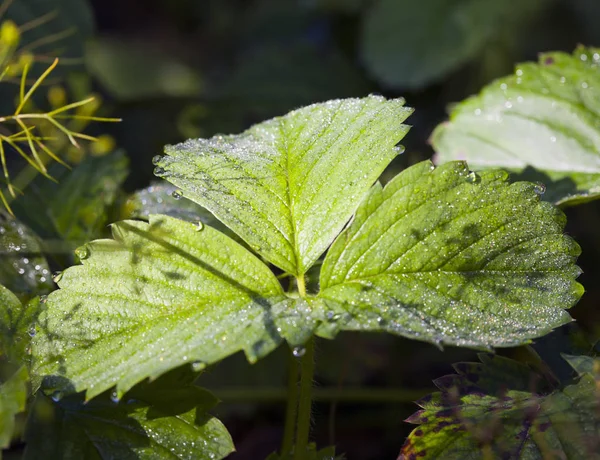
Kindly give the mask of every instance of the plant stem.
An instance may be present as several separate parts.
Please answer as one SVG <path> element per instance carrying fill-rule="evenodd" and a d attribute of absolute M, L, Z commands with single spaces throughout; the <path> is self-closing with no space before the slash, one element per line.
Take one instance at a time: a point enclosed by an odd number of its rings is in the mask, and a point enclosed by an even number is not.
<path fill-rule="evenodd" d="M 297 429 L 294 460 L 303 460 L 306 456 L 310 429 L 312 401 L 311 395 L 312 391 L 312 384 L 314 372 L 314 336 L 306 343 L 304 356 L 301 359 L 301 366 L 300 389 L 298 409 Z"/>
<path fill-rule="evenodd" d="M 287 399 L 285 422 L 284 433 L 281 450 L 281 457 L 286 458 L 291 452 L 294 439 L 295 425 L 297 413 L 298 397 L 298 378 L 299 374 L 297 361 L 290 352 L 288 362 L 288 376 Z"/>
<path fill-rule="evenodd" d="M 305 297 L 306 295 L 305 277 L 302 275 L 296 278 L 298 290 L 298 292 L 301 297 Z"/>

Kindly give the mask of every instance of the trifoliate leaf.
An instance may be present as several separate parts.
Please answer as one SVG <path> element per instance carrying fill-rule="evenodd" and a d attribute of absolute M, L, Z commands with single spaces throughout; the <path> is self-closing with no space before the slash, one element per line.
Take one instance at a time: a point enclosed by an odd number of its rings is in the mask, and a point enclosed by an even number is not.
<path fill-rule="evenodd" d="M 14 419 L 15 415 L 25 410 L 26 401 L 28 393 L 27 383 L 29 378 L 26 367 L 22 367 L 5 382 L 0 385 L 0 448 L 7 448 L 10 444 L 14 429 L 15 422 Z"/>
<path fill-rule="evenodd" d="M 16 295 L 5 287 L 0 285 L 0 356 L 4 357 L 14 364 L 22 363 L 26 356 L 26 350 L 30 343 L 31 337 L 35 335 L 36 329 L 34 323 L 39 313 L 40 307 L 40 303 L 38 298 L 33 299 L 28 304 L 23 305 Z"/>
<path fill-rule="evenodd" d="M 221 422 L 205 412 L 215 404 L 215 398 L 206 391 L 196 387 L 196 392 L 186 391 L 186 407 L 170 407 L 166 404 L 157 405 L 142 399 L 129 399 L 118 404 L 103 396 L 84 403 L 82 396 L 72 395 L 61 398 L 55 393 L 51 399 L 39 392 L 32 410 L 26 432 L 26 442 L 25 459 L 53 458 L 84 459 L 148 458 L 157 459 L 198 459 L 215 460 L 224 458 L 234 450 L 231 438 Z M 165 391 L 161 396 L 169 396 Z"/>
<path fill-rule="evenodd" d="M 361 53 L 368 68 L 381 82 L 388 86 L 420 88 L 459 68 L 482 52 L 488 43 L 514 36 L 525 21 L 547 3 L 543 0 L 505 0 L 500 2 L 493 0 L 430 0 L 426 2 L 389 0 L 376 1 L 364 17 Z"/>
<path fill-rule="evenodd" d="M 524 182 L 509 184 L 505 171 L 489 171 L 478 175 L 468 171 L 464 162 L 452 162 L 434 169 L 427 160 L 405 170 L 383 188 L 379 183 L 373 187 L 359 208 L 351 224 L 338 238 L 328 253 L 322 267 L 319 297 L 331 306 L 339 328 L 361 330 L 385 330 L 405 336 L 435 343 L 477 347 L 512 346 L 526 342 L 572 320 L 565 311 L 579 299 L 584 289 L 574 280 L 581 271 L 573 264 L 580 250 L 577 244 L 563 233 L 565 218 L 562 212 L 549 203 L 540 202 L 536 185 Z"/>
<path fill-rule="evenodd" d="M 432 141 L 440 162 L 457 159 L 466 160 L 472 168 L 479 169 L 500 167 L 522 173 L 526 179 L 543 181 L 547 187 L 546 199 L 557 204 L 572 204 L 593 199 L 600 195 L 600 49 L 579 48 L 571 55 L 561 52 L 542 54 L 539 63 L 527 63 L 519 65 L 514 75 L 493 82 L 479 94 L 459 104 L 452 110 L 450 122 L 441 125 L 433 132 Z"/>
<path fill-rule="evenodd" d="M 11 290 L 22 301 L 26 301 L 35 296 L 46 294 L 51 291 L 53 287 L 50 270 L 45 258 L 41 253 L 41 246 L 37 237 L 26 225 L 11 217 L 0 213 L 0 284 Z"/>
<path fill-rule="evenodd" d="M 41 235 L 70 241 L 80 245 L 92 238 L 98 236 L 105 230 L 108 219 L 110 206 L 113 204 L 128 173 L 128 159 L 123 152 L 117 151 L 107 155 L 98 157 L 88 156 L 70 171 L 56 164 L 49 172 L 58 180 L 57 184 L 42 177 L 28 188 L 27 193 L 14 202 L 13 207 L 16 215 Z M 60 247 L 46 247 L 48 251 L 56 252 L 67 251 L 64 245 Z"/>
<path fill-rule="evenodd" d="M 578 383 L 550 393 L 540 385 L 543 379 L 520 364 L 505 358 L 493 357 L 484 357 L 483 365 L 476 363 L 460 363 L 454 366 L 459 375 L 452 375 L 436 380 L 436 384 L 442 391 L 423 398 L 418 404 L 423 408 L 405 421 L 421 425 L 412 432 L 402 448 L 399 460 L 418 459 L 445 459 L 490 458 L 533 459 L 561 458 L 566 459 L 595 458 L 599 448 L 600 428 L 598 391 L 593 377 L 586 373 Z"/>
<path fill-rule="evenodd" d="M 395 146 L 409 128 L 402 123 L 411 112 L 400 99 L 387 101 L 378 95 L 361 99 L 334 100 L 306 107 L 254 126 L 242 134 L 194 140 L 166 148 L 167 155 L 157 163 L 156 174 L 181 188 L 184 196 L 204 206 L 266 259 L 290 274 L 303 275 L 326 249 L 350 218 L 364 194 L 398 152 Z"/>
<path fill-rule="evenodd" d="M 58 282 L 60 289 L 48 296 L 45 310 L 39 317 L 39 329 L 34 339 L 34 366 L 38 379 L 46 375 L 69 379 L 76 392 L 86 389 L 88 400 L 117 384 L 118 396 L 146 377 L 156 377 L 173 368 L 187 363 L 198 369 L 243 349 L 251 362 L 268 353 L 280 343 L 281 339 L 271 312 L 280 303 L 283 310 L 293 299 L 286 300 L 279 282 L 267 266 L 239 244 L 209 226 L 202 227 L 166 216 L 150 216 L 149 223 L 138 221 L 124 221 L 112 225 L 114 240 L 96 240 L 77 250 L 83 265 L 66 269 Z"/>

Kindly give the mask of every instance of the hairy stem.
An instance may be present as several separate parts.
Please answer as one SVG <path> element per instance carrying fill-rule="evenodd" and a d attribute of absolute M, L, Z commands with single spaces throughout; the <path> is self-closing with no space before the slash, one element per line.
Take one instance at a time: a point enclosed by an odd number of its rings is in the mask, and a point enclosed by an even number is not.
<path fill-rule="evenodd" d="M 310 429 L 312 401 L 312 387 L 314 371 L 314 338 L 312 338 L 306 343 L 305 352 L 301 360 L 300 392 L 299 397 L 297 427 L 296 440 L 294 458 L 296 460 L 302 460 L 305 458 L 308 444 Z"/>
<path fill-rule="evenodd" d="M 290 350 L 288 362 L 288 376 L 287 399 L 285 422 L 284 433 L 281 450 L 281 457 L 284 458 L 291 452 L 294 439 L 295 425 L 297 415 L 298 397 L 298 379 L 299 373 L 297 360 L 295 359 Z"/>

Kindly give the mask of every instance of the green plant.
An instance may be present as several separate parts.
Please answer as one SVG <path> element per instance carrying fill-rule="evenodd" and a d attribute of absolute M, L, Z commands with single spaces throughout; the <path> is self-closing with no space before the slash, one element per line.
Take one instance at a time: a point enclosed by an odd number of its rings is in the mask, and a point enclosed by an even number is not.
<path fill-rule="evenodd" d="M 386 332 L 442 346 L 453 345 L 487 350 L 526 344 L 572 321 L 566 310 L 577 302 L 584 290 L 577 282 L 579 246 L 563 233 L 566 217 L 554 204 L 541 200 L 546 187 L 533 182 L 510 182 L 508 173 L 496 169 L 471 171 L 463 160 L 434 165 L 429 160 L 410 166 L 384 185 L 376 181 L 403 148 L 398 144 L 409 129 L 403 123 L 412 111 L 401 100 L 372 95 L 361 99 L 340 99 L 312 105 L 259 124 L 238 135 L 220 135 L 166 147 L 164 156 L 154 157 L 155 174 L 164 181 L 139 192 L 121 205 L 117 194 L 127 166 L 119 155 L 97 159 L 114 181 L 92 180 L 100 165 L 83 162 L 52 192 L 61 197 L 79 195 L 82 208 L 101 207 L 100 219 L 91 221 L 48 199 L 55 237 L 71 243 L 96 236 L 118 211 L 130 218 L 111 224 L 112 237 L 81 244 L 74 252 L 81 263 L 53 275 L 59 289 L 52 291 L 36 278 L 27 289 L 2 287 L 2 355 L 7 359 L 0 395 L 5 421 L 0 434 L 5 447 L 11 440 L 13 415 L 28 410 L 25 457 L 92 458 L 225 458 L 234 448 L 224 424 L 209 413 L 217 399 L 194 383 L 205 368 L 241 350 L 254 363 L 285 343 L 289 348 L 289 390 L 285 429 L 280 452 L 269 459 L 330 459 L 336 455 L 333 446 L 320 450 L 309 441 L 316 337 L 332 339 L 342 331 Z M 442 392 L 420 402 L 424 409 L 409 420 L 423 424 L 407 440 L 400 458 L 459 458 L 466 453 L 491 458 L 508 453 L 523 458 L 540 458 L 552 451 L 570 459 L 593 451 L 598 422 L 594 359 L 581 352 L 567 359 L 581 375 L 576 382 L 557 382 L 538 359 L 533 369 L 510 359 L 482 355 L 482 364 L 457 364 L 458 375 L 436 381 Z M 31 247 L 23 224 L 7 216 L 0 227 L 17 248 Z M 469 138 L 446 143 L 459 151 L 469 145 Z M 29 226 L 45 227 L 29 216 Z M 22 217 L 26 220 L 28 206 L 21 206 Z M 574 434 L 571 443 L 558 442 Z M 571 67 L 557 69 L 570 75 Z M 434 135 L 438 140 L 448 125 Z"/>

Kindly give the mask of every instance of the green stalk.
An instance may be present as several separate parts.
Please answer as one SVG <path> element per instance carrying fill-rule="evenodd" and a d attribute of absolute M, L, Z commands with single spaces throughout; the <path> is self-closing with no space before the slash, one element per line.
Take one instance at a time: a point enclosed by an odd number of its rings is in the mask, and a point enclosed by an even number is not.
<path fill-rule="evenodd" d="M 297 415 L 298 395 L 298 379 L 299 373 L 297 360 L 293 356 L 290 350 L 288 362 L 288 376 L 287 399 L 285 422 L 284 433 L 281 450 L 281 457 L 284 458 L 289 455 L 292 449 L 294 439 L 295 425 Z"/>
<path fill-rule="evenodd" d="M 294 460 L 302 460 L 306 457 L 306 453 L 308 445 L 310 429 L 312 401 L 312 387 L 314 371 L 314 338 L 311 338 L 306 345 L 304 356 L 301 359 L 301 366 L 300 389 L 298 409 L 297 429 Z"/>

